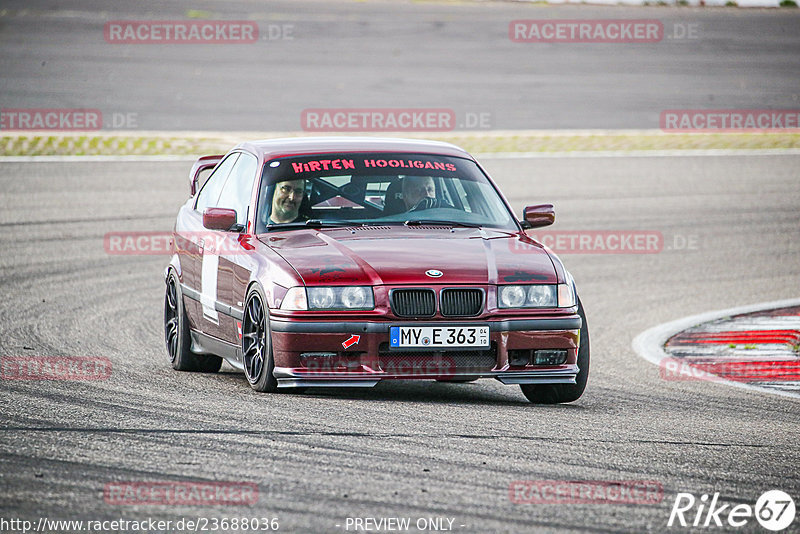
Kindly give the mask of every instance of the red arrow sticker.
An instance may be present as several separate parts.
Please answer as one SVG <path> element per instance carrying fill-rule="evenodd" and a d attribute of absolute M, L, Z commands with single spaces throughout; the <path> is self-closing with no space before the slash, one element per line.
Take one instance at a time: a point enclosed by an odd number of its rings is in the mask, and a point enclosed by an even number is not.
<path fill-rule="evenodd" d="M 358 344 L 360 339 L 360 335 L 351 335 L 351 337 L 342 343 L 342 346 L 346 349 L 355 344 Z"/>

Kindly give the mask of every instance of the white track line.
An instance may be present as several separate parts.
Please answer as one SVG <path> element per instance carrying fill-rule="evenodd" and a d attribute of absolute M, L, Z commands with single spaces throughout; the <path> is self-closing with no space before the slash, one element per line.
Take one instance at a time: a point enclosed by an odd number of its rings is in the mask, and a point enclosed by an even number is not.
<path fill-rule="evenodd" d="M 663 349 L 664 345 L 669 338 L 686 329 L 725 317 L 773 309 L 800 305 L 800 298 L 761 303 L 722 310 L 708 312 L 683 318 L 653 327 L 641 333 L 633 339 L 632 346 L 635 352 L 643 358 L 660 367 L 662 359 L 671 357 Z M 719 382 L 731 386 L 787 397 L 800 398 L 800 394 L 760 387 L 738 382 L 715 378 L 713 382 Z"/>

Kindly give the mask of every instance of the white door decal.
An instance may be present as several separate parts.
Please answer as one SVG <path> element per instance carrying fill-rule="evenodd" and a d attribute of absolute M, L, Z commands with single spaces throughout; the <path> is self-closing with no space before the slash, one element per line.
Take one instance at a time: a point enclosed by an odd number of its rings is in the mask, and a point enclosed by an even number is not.
<path fill-rule="evenodd" d="M 215 308 L 215 304 L 217 299 L 217 279 L 219 258 L 215 250 L 206 248 L 203 252 L 201 280 L 201 301 L 204 317 L 215 324 L 219 324 L 218 314 Z"/>

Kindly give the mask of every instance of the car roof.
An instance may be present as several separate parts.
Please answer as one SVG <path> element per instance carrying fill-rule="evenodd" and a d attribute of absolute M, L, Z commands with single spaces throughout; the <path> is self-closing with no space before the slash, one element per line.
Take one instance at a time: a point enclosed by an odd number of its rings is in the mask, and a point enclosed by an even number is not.
<path fill-rule="evenodd" d="M 395 152 L 433 154 L 448 156 L 472 158 L 466 151 L 452 144 L 438 141 L 394 138 L 366 137 L 296 137 L 261 140 L 244 142 L 237 145 L 236 149 L 243 149 L 262 156 L 266 160 L 280 157 L 315 154 L 364 152 L 385 153 Z"/>

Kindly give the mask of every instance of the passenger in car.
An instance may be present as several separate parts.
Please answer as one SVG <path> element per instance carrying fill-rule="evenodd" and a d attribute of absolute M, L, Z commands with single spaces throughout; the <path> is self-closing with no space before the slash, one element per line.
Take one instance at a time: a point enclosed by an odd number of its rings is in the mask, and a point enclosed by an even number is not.
<path fill-rule="evenodd" d="M 418 176 L 408 175 L 403 178 L 402 185 L 402 197 L 406 206 L 406 210 L 410 210 L 414 208 L 424 199 L 435 199 L 435 184 L 433 178 L 429 176 Z"/>

